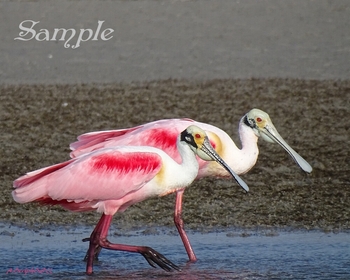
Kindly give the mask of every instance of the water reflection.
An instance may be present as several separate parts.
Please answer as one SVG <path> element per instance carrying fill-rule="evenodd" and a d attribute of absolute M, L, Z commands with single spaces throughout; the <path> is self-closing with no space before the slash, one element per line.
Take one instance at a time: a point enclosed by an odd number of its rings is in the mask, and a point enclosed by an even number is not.
<path fill-rule="evenodd" d="M 33 231 L 3 225 L 0 229 L 0 243 L 3 250 L 0 250 L 0 273 L 1 279 L 12 279 L 16 278 L 31 279 L 59 279 L 63 278 L 86 279 L 172 279 L 176 280 L 197 279 L 350 279 L 350 233 L 326 233 L 314 231 L 308 232 L 288 232 L 280 231 L 269 234 L 258 232 L 253 232 L 246 234 L 233 230 L 227 230 L 217 233 L 193 233 L 189 235 L 199 261 L 195 263 L 187 263 L 187 255 L 178 236 L 166 232 L 156 235 L 144 235 L 137 232 L 129 232 L 126 236 L 112 235 L 111 240 L 120 243 L 150 246 L 162 253 L 176 264 L 180 265 L 182 271 L 170 273 L 150 267 L 141 255 L 103 250 L 100 256 L 100 261 L 95 264 L 94 269 L 95 273 L 92 278 L 85 275 L 85 264 L 82 260 L 88 245 L 80 240 L 89 235 L 91 228 L 73 228 Z"/>

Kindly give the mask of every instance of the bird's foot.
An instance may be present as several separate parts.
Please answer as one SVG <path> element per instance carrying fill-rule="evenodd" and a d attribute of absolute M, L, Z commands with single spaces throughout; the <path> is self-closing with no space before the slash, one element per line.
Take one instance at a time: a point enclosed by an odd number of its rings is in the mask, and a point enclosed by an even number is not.
<path fill-rule="evenodd" d="M 180 267 L 179 267 L 166 258 L 166 257 L 150 247 L 144 246 L 134 246 L 119 244 L 115 244 L 111 243 L 105 238 L 100 238 L 97 245 L 95 242 L 95 248 L 93 251 L 91 247 L 92 246 L 90 238 L 86 238 L 82 241 L 90 241 L 90 247 L 84 259 L 84 260 L 88 262 L 87 267 L 87 274 L 92 273 L 92 261 L 98 259 L 98 256 L 102 248 L 112 250 L 116 250 L 141 253 L 143 256 L 152 267 L 156 267 L 157 265 L 164 270 L 168 272 L 174 270 L 181 271 Z M 94 255 L 92 259 L 91 257 L 92 253 Z"/>
<path fill-rule="evenodd" d="M 156 267 L 157 264 L 158 266 L 166 271 L 170 271 L 174 270 L 181 271 L 181 269 L 176 265 L 166 258 L 166 257 L 155 250 L 149 247 L 142 247 L 139 252 L 140 252 L 147 261 L 152 267 Z"/>

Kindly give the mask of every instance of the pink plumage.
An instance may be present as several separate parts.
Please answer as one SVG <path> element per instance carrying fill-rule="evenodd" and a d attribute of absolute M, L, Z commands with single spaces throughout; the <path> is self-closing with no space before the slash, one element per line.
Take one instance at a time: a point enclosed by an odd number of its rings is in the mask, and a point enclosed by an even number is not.
<path fill-rule="evenodd" d="M 268 114 L 258 109 L 253 109 L 242 117 L 239 123 L 239 134 L 242 146 L 240 150 L 226 132 L 219 128 L 209 124 L 199 122 L 189 119 L 167 119 L 155 121 L 134 127 L 125 129 L 86 133 L 78 137 L 78 141 L 71 144 L 71 157 L 75 157 L 88 152 L 116 145 L 144 145 L 156 147 L 164 151 L 177 162 L 180 162 L 180 157 L 176 149 L 175 140 L 178 133 L 190 125 L 195 125 L 200 127 L 205 130 L 210 140 L 211 145 L 215 148 L 217 152 L 233 171 L 239 174 L 243 174 L 249 171 L 255 164 L 257 160 L 259 152 L 257 143 L 260 136 L 266 141 L 280 144 L 292 157 L 303 170 L 311 173 L 312 167 L 284 141 L 275 128 Z M 178 190 L 176 194 L 174 221 L 182 239 L 190 261 L 195 261 L 196 257 L 183 227 L 183 221 L 181 217 L 182 209 L 182 202 L 184 190 Z M 229 173 L 217 163 L 204 161 L 197 157 L 199 168 L 197 179 L 208 176 L 223 177 L 228 177 Z"/>
<path fill-rule="evenodd" d="M 20 203 L 24 203 L 34 201 L 50 204 L 58 204 L 72 211 L 87 211 L 99 208 L 101 212 L 112 215 L 122 207 L 129 202 L 125 197 L 131 193 L 138 197 L 143 198 L 142 187 L 153 178 L 159 171 L 162 165 L 162 158 L 156 153 L 137 151 L 129 151 L 125 148 L 112 149 L 106 148 L 87 154 L 74 159 L 29 173 L 14 181 L 14 187 L 13 196 L 15 200 Z"/>
<path fill-rule="evenodd" d="M 157 129 L 149 131 L 142 136 L 152 140 L 155 144 L 164 147 L 176 147 L 177 162 L 162 150 L 147 146 L 117 146 L 101 147 L 90 152 L 82 154 L 68 161 L 44 168 L 28 173 L 14 181 L 13 185 L 15 189 L 12 193 L 14 200 L 20 203 L 25 203 L 34 201 L 46 204 L 57 204 L 72 211 L 83 211 L 96 210 L 102 213 L 102 217 L 89 238 L 90 244 L 86 257 L 87 263 L 86 274 L 91 274 L 93 270 L 93 259 L 98 256 L 101 248 L 141 253 L 152 266 L 156 264 L 166 270 L 177 269 L 179 268 L 156 251 L 149 247 L 112 244 L 107 239 L 108 230 L 114 214 L 125 210 L 131 205 L 151 197 L 165 195 L 185 188 L 196 178 L 199 166 L 195 154 L 206 160 L 215 160 L 231 172 L 228 166 L 217 154 L 211 145 L 204 131 L 196 126 L 190 126 L 180 133 L 176 132 L 166 133 L 165 129 Z M 101 139 L 108 139 L 110 133 L 86 137 L 80 143 L 79 147 L 98 144 Z M 125 131 L 112 134 L 121 136 L 125 135 Z M 236 174 L 232 173 L 235 178 Z"/>
<path fill-rule="evenodd" d="M 148 124 L 142 125 L 136 127 L 125 129 L 106 131 L 86 133 L 78 137 L 78 141 L 71 144 L 70 146 L 72 150 L 71 155 L 72 158 L 88 152 L 107 147 L 118 146 L 148 146 L 155 147 L 167 152 L 172 158 L 178 162 L 180 162 L 180 156 L 177 150 L 176 143 L 178 134 L 195 121 L 184 119 L 182 123 L 177 120 L 171 121 L 172 120 L 167 121 L 163 120 Z"/>

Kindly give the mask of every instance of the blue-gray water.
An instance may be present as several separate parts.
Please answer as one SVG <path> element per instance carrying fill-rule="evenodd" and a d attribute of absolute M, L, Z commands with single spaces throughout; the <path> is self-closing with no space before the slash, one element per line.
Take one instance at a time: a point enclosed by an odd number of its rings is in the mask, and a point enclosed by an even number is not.
<path fill-rule="evenodd" d="M 103 250 L 100 256 L 99 262 L 94 265 L 94 276 L 85 276 L 85 264 L 82 260 L 88 245 L 80 240 L 90 235 L 91 228 L 74 226 L 53 230 L 26 230 L 11 226 L 3 225 L 0 229 L 0 241 L 2 249 L 0 253 L 0 279 L 7 279 L 104 279 L 245 279 L 350 279 L 350 233 L 327 233 L 316 231 L 250 231 L 246 232 L 232 229 L 228 229 L 217 233 L 193 233 L 189 234 L 190 239 L 199 260 L 195 263 L 187 263 L 187 256 L 179 237 L 171 231 L 165 229 L 156 235 L 145 235 L 139 231 L 129 232 L 120 236 L 112 228 L 110 238 L 112 242 L 151 246 L 182 268 L 181 272 L 165 272 L 159 268 L 151 268 L 141 255 L 123 252 L 118 252 Z"/>

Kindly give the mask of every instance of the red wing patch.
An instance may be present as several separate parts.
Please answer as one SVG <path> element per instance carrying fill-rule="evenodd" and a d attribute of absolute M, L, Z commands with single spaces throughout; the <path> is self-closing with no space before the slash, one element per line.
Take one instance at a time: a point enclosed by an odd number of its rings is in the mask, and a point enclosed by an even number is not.
<path fill-rule="evenodd" d="M 177 137 L 179 133 L 175 130 L 171 129 L 152 129 L 148 131 L 147 132 L 148 135 L 143 136 L 145 137 L 145 143 L 150 146 L 156 147 L 163 150 L 167 150 L 170 148 L 176 149 L 176 147 Z"/>
<path fill-rule="evenodd" d="M 109 154 L 105 154 L 99 155 L 94 157 L 92 161 L 92 168 L 97 171 L 99 170 L 104 171 L 110 172 L 117 171 L 123 173 L 127 173 L 135 171 L 142 171 L 142 173 L 147 173 L 153 171 L 161 166 L 161 163 L 159 155 L 154 153 L 138 152 L 122 153 L 118 152 L 118 153 Z"/>

